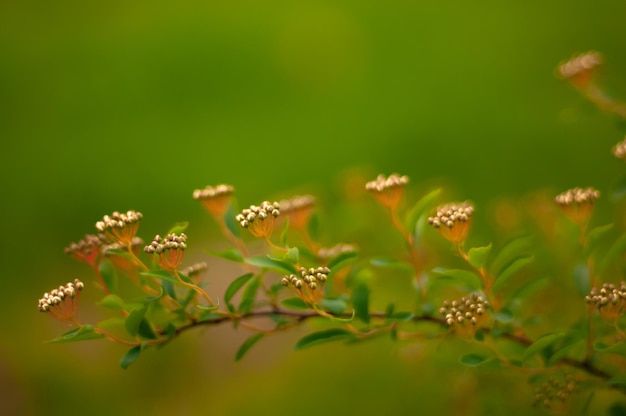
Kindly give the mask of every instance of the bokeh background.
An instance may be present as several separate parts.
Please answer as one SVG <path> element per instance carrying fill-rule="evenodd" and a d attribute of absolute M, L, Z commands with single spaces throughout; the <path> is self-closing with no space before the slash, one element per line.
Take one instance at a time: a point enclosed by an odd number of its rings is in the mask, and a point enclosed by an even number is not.
<path fill-rule="evenodd" d="M 105 342 L 51 345 L 43 343 L 66 329 L 36 311 L 36 300 L 48 289 L 78 276 L 89 282 L 88 270 L 65 256 L 62 249 L 93 230 L 94 221 L 115 210 L 137 209 L 145 214 L 140 234 L 146 239 L 182 220 L 191 221 L 190 240 L 219 247 L 217 228 L 191 197 L 193 189 L 224 182 L 233 184 L 243 205 L 303 192 L 318 194 L 331 226 L 335 211 L 345 209 L 345 196 L 380 172 L 409 174 L 414 195 L 441 184 L 451 196 L 488 207 L 495 198 L 516 198 L 536 189 L 564 190 L 574 186 L 595 186 L 604 192 L 624 169 L 610 154 L 610 147 L 624 137 L 624 124 L 596 109 L 554 73 L 559 62 L 593 48 L 606 57 L 600 79 L 611 93 L 626 100 L 625 4 L 619 0 L 597 2 L 545 1 L 506 2 L 340 1 L 254 1 L 48 2 L 27 0 L 0 4 L 0 118 L 3 238 L 0 344 L 0 399 L 3 414 L 204 414 L 227 415 L 268 414 L 435 414 L 439 413 L 526 414 L 531 406 L 530 389 L 519 377 L 464 369 L 439 344 L 397 344 L 381 339 L 358 345 L 331 344 L 297 353 L 292 344 L 311 329 L 306 327 L 276 335 L 257 346 L 241 363 L 231 361 L 239 343 L 250 334 L 221 327 L 192 332 L 158 352 L 150 351 L 125 372 L 117 365 L 125 349 Z M 86 316 L 98 320 L 103 314 L 94 304 L 100 295 L 86 292 L 82 300 Z M 346 240 L 359 231 L 337 225 Z M 489 210 L 482 209 L 482 222 L 489 223 Z M 200 248 L 194 257 L 207 260 Z"/>

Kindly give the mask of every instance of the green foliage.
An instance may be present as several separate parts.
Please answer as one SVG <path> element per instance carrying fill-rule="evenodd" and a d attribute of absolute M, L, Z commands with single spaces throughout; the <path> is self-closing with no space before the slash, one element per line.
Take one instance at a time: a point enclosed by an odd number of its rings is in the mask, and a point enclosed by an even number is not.
<path fill-rule="evenodd" d="M 492 247 L 491 242 L 488 246 L 471 248 L 468 253 L 469 262 L 474 268 L 479 269 L 483 268 L 488 258 Z"/>
<path fill-rule="evenodd" d="M 323 331 L 315 332 L 308 335 L 299 340 L 295 345 L 295 349 L 298 350 L 306 348 L 324 343 L 343 340 L 345 341 L 355 339 L 355 335 L 349 331 L 341 328 L 334 328 Z"/>
<path fill-rule="evenodd" d="M 246 340 L 240 347 L 237 351 L 235 357 L 235 361 L 240 361 L 253 346 L 265 336 L 265 333 L 257 333 Z"/>
<path fill-rule="evenodd" d="M 95 331 L 95 329 L 90 325 L 84 325 L 80 327 L 69 331 L 65 333 L 59 337 L 49 341 L 51 343 L 64 343 L 100 339 L 105 336 Z"/>
<path fill-rule="evenodd" d="M 240 276 L 231 282 L 227 288 L 224 296 L 224 300 L 229 310 L 234 311 L 234 308 L 230 302 L 233 297 L 248 281 L 254 277 L 254 273 L 247 273 L 241 276 Z"/>

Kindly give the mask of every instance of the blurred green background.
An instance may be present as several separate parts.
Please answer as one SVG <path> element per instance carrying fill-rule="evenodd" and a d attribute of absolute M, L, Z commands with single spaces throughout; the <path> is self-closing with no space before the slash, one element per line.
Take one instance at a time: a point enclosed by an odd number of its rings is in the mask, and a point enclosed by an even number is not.
<path fill-rule="evenodd" d="M 455 199 L 471 199 L 481 208 L 497 197 L 518 196 L 539 187 L 561 191 L 574 186 L 595 186 L 604 192 L 623 167 L 610 156 L 610 147 L 623 138 L 624 125 L 596 109 L 554 73 L 558 63 L 590 48 L 602 52 L 607 63 L 600 76 L 610 92 L 626 100 L 626 27 L 623 22 L 626 6 L 623 1 L 573 2 L 563 0 L 514 2 L 326 1 L 247 1 L 122 2 L 3 2 L 0 6 L 0 112 L 2 215 L 6 246 L 2 253 L 4 296 L 0 340 L 0 397 L 4 414 L 205 414 L 228 415 L 264 414 L 421 413 L 526 414 L 532 399 L 522 377 L 463 370 L 441 350 L 448 347 L 428 344 L 395 344 L 381 339 L 353 347 L 336 344 L 294 353 L 292 343 L 311 329 L 305 327 L 267 339 L 238 364 L 231 361 L 238 344 L 249 334 L 223 327 L 191 332 L 159 352 L 149 352 L 125 372 L 117 364 L 125 349 L 105 342 L 53 345 L 43 343 L 66 329 L 36 311 L 36 301 L 44 291 L 78 276 L 90 283 L 88 270 L 65 256 L 62 248 L 94 231 L 93 224 L 107 212 L 135 209 L 145 213 L 140 234 L 147 239 L 181 220 L 191 221 L 190 238 L 209 244 L 218 231 L 191 196 L 193 189 L 224 182 L 235 185 L 242 206 L 299 192 L 319 193 L 327 213 L 342 203 L 334 197 L 381 172 L 409 174 L 414 192 L 443 183 Z M 99 320 L 103 313 L 93 305 L 100 294 L 85 292 L 83 317 Z M 497 399 L 481 393 L 486 389 L 506 399 Z"/>

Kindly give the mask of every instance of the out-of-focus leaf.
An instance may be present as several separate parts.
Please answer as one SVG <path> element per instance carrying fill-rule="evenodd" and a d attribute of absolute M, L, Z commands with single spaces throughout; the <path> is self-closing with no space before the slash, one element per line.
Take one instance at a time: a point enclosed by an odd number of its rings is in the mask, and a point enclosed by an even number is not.
<path fill-rule="evenodd" d="M 574 281 L 575 286 L 579 295 L 584 296 L 588 294 L 590 290 L 591 285 L 590 280 L 589 270 L 586 264 L 579 264 L 574 267 L 572 276 Z"/>
<path fill-rule="evenodd" d="M 167 272 L 163 270 L 155 270 L 157 271 L 141 272 L 140 275 L 146 277 L 151 277 L 167 281 L 178 285 L 182 285 L 180 281 L 175 277 L 171 275 Z M 189 284 L 189 279 L 182 275 L 181 274 L 181 279 L 186 280 Z"/>
<path fill-rule="evenodd" d="M 538 290 L 544 286 L 549 282 L 549 277 L 542 277 L 535 279 L 529 279 L 521 286 L 517 290 L 510 298 L 510 304 L 516 303 L 530 295 L 534 291 Z"/>
<path fill-rule="evenodd" d="M 158 338 L 151 325 L 145 317 L 140 321 L 137 332 L 137 334 L 141 337 L 145 339 L 156 339 Z"/>
<path fill-rule="evenodd" d="M 188 228 L 189 224 L 189 222 L 185 221 L 181 222 L 177 222 L 168 230 L 167 234 L 176 234 L 178 235 L 182 233 Z"/>
<path fill-rule="evenodd" d="M 291 297 L 281 300 L 281 305 L 289 309 L 303 310 L 307 310 L 311 308 L 299 297 Z"/>
<path fill-rule="evenodd" d="M 239 290 L 242 287 L 252 278 L 254 277 L 254 273 L 246 273 L 232 281 L 225 291 L 224 300 L 227 305 L 229 304 L 233 297 Z"/>
<path fill-rule="evenodd" d="M 315 241 L 319 240 L 319 219 L 318 214 L 314 212 L 310 215 L 309 221 L 307 225 L 307 231 L 312 240 Z"/>
<path fill-rule="evenodd" d="M 124 301 L 117 295 L 113 294 L 109 294 L 102 299 L 97 305 L 101 306 L 117 311 L 122 311 L 126 309 L 126 305 Z"/>
<path fill-rule="evenodd" d="M 626 342 L 621 342 L 610 345 L 598 341 L 594 343 L 594 350 L 599 352 L 603 352 L 610 353 L 622 356 L 622 357 L 626 357 Z"/>
<path fill-rule="evenodd" d="M 239 309 L 243 313 L 249 313 L 252 309 L 255 303 L 256 295 L 260 285 L 260 277 L 256 276 L 254 278 L 248 281 L 243 292 Z"/>
<path fill-rule="evenodd" d="M 512 263 L 515 259 L 527 256 L 528 250 L 532 249 L 534 237 L 531 235 L 525 235 L 513 239 L 507 243 L 496 253 L 495 257 L 491 263 L 490 268 L 491 272 L 496 275 L 501 273 L 506 266 Z"/>
<path fill-rule="evenodd" d="M 130 313 L 126 319 L 125 323 L 125 327 L 128 333 L 132 336 L 138 335 L 139 328 L 144 317 L 147 311 L 147 306 L 143 306 L 132 311 Z"/>
<path fill-rule="evenodd" d="M 374 266 L 385 268 L 389 268 L 407 272 L 413 272 L 413 268 L 411 264 L 407 262 L 391 258 L 385 257 L 375 257 L 370 260 L 370 264 Z"/>
<path fill-rule="evenodd" d="M 276 271 L 280 273 L 297 273 L 295 266 L 282 260 L 277 259 L 266 256 L 257 256 L 255 257 L 251 257 L 244 259 L 245 263 L 258 267 L 272 270 Z"/>
<path fill-rule="evenodd" d="M 547 361 L 546 364 L 547 367 L 550 367 L 554 365 L 569 354 L 573 349 L 585 343 L 585 339 L 576 339 L 572 338 L 561 347 L 553 353 Z"/>
<path fill-rule="evenodd" d="M 470 249 L 468 253 L 469 263 L 477 269 L 483 268 L 488 258 L 492 248 L 491 242 L 489 245 L 481 247 L 475 247 Z"/>
<path fill-rule="evenodd" d="M 122 358 L 120 362 L 120 367 L 121 365 L 122 369 L 127 369 L 132 363 L 138 359 L 141 353 L 142 348 L 140 344 L 136 346 L 131 348 Z"/>
<path fill-rule="evenodd" d="M 622 198 L 626 195 L 626 175 L 622 175 L 619 180 L 612 185 L 611 194 L 614 199 L 618 199 L 618 200 Z"/>
<path fill-rule="evenodd" d="M 146 298 L 145 299 L 146 302 L 153 302 L 160 299 L 164 296 L 165 292 L 163 288 L 164 287 L 159 287 L 160 291 L 159 295 L 150 296 Z"/>
<path fill-rule="evenodd" d="M 224 222 L 228 230 L 235 236 L 239 238 L 241 235 L 241 225 L 235 219 L 238 213 L 237 205 L 235 199 L 232 199 L 230 204 L 228 208 L 224 214 Z"/>
<path fill-rule="evenodd" d="M 611 229 L 613 228 L 614 224 L 610 223 L 605 225 L 596 227 L 591 230 L 587 233 L 586 243 L 584 249 L 585 255 L 588 256 L 591 254 L 602 241 Z"/>
<path fill-rule="evenodd" d="M 538 339 L 526 348 L 523 354 L 523 360 L 525 361 L 545 349 L 549 347 L 566 336 L 566 333 L 560 332 L 562 333 L 555 333 L 547 334 Z"/>
<path fill-rule="evenodd" d="M 303 349 L 311 346 L 333 341 L 354 339 L 357 337 L 349 331 L 345 329 L 341 328 L 335 328 L 326 330 L 312 333 L 302 338 L 296 343 L 295 348 L 297 350 Z"/>
<path fill-rule="evenodd" d="M 626 375 L 622 374 L 615 376 L 610 379 L 605 383 L 608 385 L 614 387 L 618 387 L 622 389 L 626 389 Z"/>
<path fill-rule="evenodd" d="M 406 229 L 409 233 L 413 234 L 415 230 L 417 222 L 421 215 L 425 213 L 431 207 L 442 192 L 441 188 L 433 190 L 423 196 L 416 202 L 410 210 L 406 217 L 405 224 Z"/>
<path fill-rule="evenodd" d="M 74 329 L 65 333 L 59 337 L 55 339 L 48 341 L 50 343 L 63 343 L 83 341 L 96 339 L 100 339 L 104 337 L 102 334 L 97 333 L 91 325 L 83 325 L 82 327 Z"/>
<path fill-rule="evenodd" d="M 244 259 L 243 255 L 241 253 L 237 248 L 231 248 L 221 252 L 218 252 L 210 250 L 205 250 L 208 254 L 227 260 L 239 263 L 243 263 Z"/>
<path fill-rule="evenodd" d="M 282 260 L 286 262 L 295 266 L 295 265 L 299 264 L 299 249 L 296 247 L 292 247 L 288 249 L 288 251 L 282 256 Z"/>
<path fill-rule="evenodd" d="M 240 347 L 236 353 L 235 357 L 235 361 L 241 360 L 250 349 L 259 341 L 264 337 L 265 333 L 257 333 L 246 340 Z"/>
<path fill-rule="evenodd" d="M 439 275 L 447 277 L 458 283 L 468 286 L 473 289 L 482 289 L 482 282 L 479 276 L 474 272 L 466 270 L 458 269 L 449 269 L 438 267 L 434 269 L 433 268 L 432 272 Z"/>
<path fill-rule="evenodd" d="M 512 277 L 520 270 L 524 267 L 529 264 L 534 260 L 534 256 L 527 256 L 518 258 L 513 261 L 507 266 L 496 276 L 495 281 L 493 285 L 493 291 L 496 292 L 505 285 L 506 282 Z"/>
<path fill-rule="evenodd" d="M 117 292 L 117 274 L 111 262 L 105 259 L 100 263 L 99 268 L 99 272 L 103 279 L 104 283 L 110 292 L 113 293 Z"/>
<path fill-rule="evenodd" d="M 596 269 L 598 274 L 603 274 L 613 262 L 618 257 L 623 254 L 626 250 L 626 233 L 625 235 L 620 236 L 607 251 L 604 257 L 599 261 Z"/>
<path fill-rule="evenodd" d="M 413 313 L 409 312 L 395 312 L 385 317 L 387 321 L 399 321 L 397 322 L 404 321 L 409 321 L 413 319 L 415 315 Z"/>
<path fill-rule="evenodd" d="M 512 322 L 514 318 L 513 313 L 509 310 L 505 308 L 501 308 L 498 312 L 494 312 L 492 315 L 495 320 L 501 323 L 507 324 Z"/>
<path fill-rule="evenodd" d="M 284 221 L 283 227 L 281 233 L 279 241 L 284 248 L 287 244 L 287 239 L 289 228 L 289 217 L 286 217 Z"/>
<path fill-rule="evenodd" d="M 352 292 L 352 303 L 354 307 L 355 311 L 355 316 L 362 321 L 367 324 L 368 324 L 370 320 L 369 313 L 369 299 L 370 291 L 367 285 L 363 284 L 355 286 Z"/>
<path fill-rule="evenodd" d="M 486 361 L 492 357 L 485 357 L 485 356 L 473 353 L 463 355 L 459 358 L 459 362 L 464 365 L 471 367 L 476 367 L 482 364 Z"/>
<path fill-rule="evenodd" d="M 335 257 L 331 259 L 328 263 L 327 267 L 329 267 L 333 272 L 338 270 L 342 268 L 346 265 L 355 260 L 358 256 L 358 252 L 354 251 L 344 252 L 339 254 Z"/>
<path fill-rule="evenodd" d="M 334 299 L 322 299 L 319 304 L 325 309 L 329 311 L 334 315 L 338 315 L 342 314 L 345 310 L 347 306 L 345 300 L 340 298 Z M 295 299 L 300 299 L 299 297 Z"/>

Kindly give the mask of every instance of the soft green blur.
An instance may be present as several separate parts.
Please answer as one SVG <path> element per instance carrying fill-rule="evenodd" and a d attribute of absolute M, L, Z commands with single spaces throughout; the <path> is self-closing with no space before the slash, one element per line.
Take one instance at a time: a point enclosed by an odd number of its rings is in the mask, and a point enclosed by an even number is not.
<path fill-rule="evenodd" d="M 193 189 L 224 182 L 235 185 L 240 203 L 245 205 L 298 192 L 320 193 L 327 213 L 343 208 L 335 199 L 352 177 L 358 187 L 380 172 L 409 174 L 414 192 L 444 184 L 455 199 L 471 199 L 480 207 L 501 196 L 517 196 L 539 187 L 559 191 L 575 186 L 594 186 L 605 192 L 623 167 L 609 155 L 611 146 L 623 138 L 624 125 L 596 109 L 554 73 L 559 62 L 592 48 L 603 53 L 607 64 L 601 75 L 610 92 L 626 100 L 625 6 L 622 1 L 429 2 L 411 1 L 219 1 L 169 2 L 4 2 L 0 7 L 0 125 L 3 195 L 0 211 L 6 236 L 2 257 L 4 293 L 0 339 L 0 396 L 4 414 L 269 414 L 442 414 L 525 414 L 532 400 L 523 375 L 481 372 L 463 369 L 435 343 L 394 344 L 383 338 L 352 346 L 334 344 L 295 353 L 291 345 L 311 328 L 304 327 L 269 337 L 238 364 L 231 357 L 248 333 L 219 327 L 190 333 L 160 351 L 150 351 L 125 372 L 117 364 L 125 349 L 107 342 L 55 345 L 43 344 L 66 329 L 36 311 L 36 300 L 44 291 L 78 276 L 91 283 L 87 269 L 64 256 L 62 248 L 92 232 L 96 219 L 115 210 L 137 209 L 145 214 L 140 233 L 146 239 L 181 220 L 191 221 L 190 239 L 207 244 L 218 231 L 191 196 Z M 102 319 L 102 312 L 93 306 L 100 294 L 85 292 L 83 319 Z"/>

